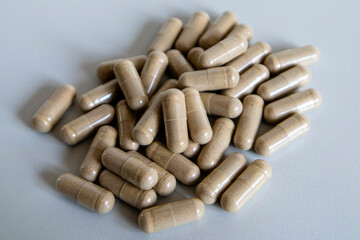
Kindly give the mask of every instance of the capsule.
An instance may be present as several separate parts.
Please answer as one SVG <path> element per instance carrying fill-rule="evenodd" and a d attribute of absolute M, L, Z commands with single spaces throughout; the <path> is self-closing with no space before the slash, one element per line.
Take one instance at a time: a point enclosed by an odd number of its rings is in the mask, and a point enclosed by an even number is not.
<path fill-rule="evenodd" d="M 181 51 L 181 52 L 186 53 L 192 48 L 195 46 L 198 40 L 205 30 L 210 20 L 210 17 L 206 12 L 202 11 L 198 11 L 192 16 L 184 27 L 175 44 L 175 48 Z"/>
<path fill-rule="evenodd" d="M 130 109 L 134 111 L 141 110 L 146 107 L 148 103 L 148 99 L 147 95 L 143 86 L 139 75 L 134 65 L 131 61 L 127 60 L 122 60 L 114 66 L 114 71 L 119 85 L 124 95 L 128 105 Z"/>
<path fill-rule="evenodd" d="M 200 47 L 196 47 L 192 49 L 188 52 L 187 58 L 194 68 L 198 70 L 202 69 L 200 65 L 199 60 L 200 55 L 204 52 L 204 49 Z"/>
<path fill-rule="evenodd" d="M 105 214 L 112 210 L 114 205 L 115 201 L 114 195 L 109 191 L 97 185 L 87 181 L 81 178 L 69 173 L 61 174 L 56 181 L 56 185 L 57 191 L 73 200 L 82 205 L 88 208 L 101 214 Z"/>
<path fill-rule="evenodd" d="M 238 34 L 234 34 L 230 36 L 204 51 L 199 57 L 199 63 L 202 68 L 218 67 L 232 60 L 243 53 L 247 50 L 248 44 L 247 40 L 242 36 Z"/>
<path fill-rule="evenodd" d="M 161 93 L 171 88 L 178 88 L 178 81 L 175 79 L 167 79 L 169 80 L 165 81 L 155 94 L 151 97 L 149 104 L 149 106 L 151 105 L 160 94 Z"/>
<path fill-rule="evenodd" d="M 134 113 L 129 109 L 127 105 L 126 100 L 120 100 L 116 106 L 117 122 L 118 126 L 119 138 L 119 145 L 121 149 L 126 150 L 134 150 L 136 151 L 139 147 L 139 143 L 138 143 L 133 139 L 132 134 L 133 129 L 136 123 L 136 118 Z"/>
<path fill-rule="evenodd" d="M 130 156 L 121 150 L 114 147 L 111 147 L 104 151 L 102 155 L 102 163 L 105 167 L 136 186 L 144 190 L 152 189 L 157 183 L 158 179 L 158 175 L 156 170 L 150 167 L 137 158 Z"/>
<path fill-rule="evenodd" d="M 234 34 L 238 34 L 242 36 L 249 41 L 252 39 L 253 35 L 253 31 L 251 27 L 245 24 L 236 24 L 226 37 L 228 37 Z"/>
<path fill-rule="evenodd" d="M 264 63 L 268 68 L 272 74 L 276 74 L 280 72 L 290 68 L 296 65 L 308 65 L 314 63 L 318 61 L 320 57 L 320 52 L 318 48 L 309 44 L 308 46 L 300 47 L 301 48 L 290 49 L 275 53 L 271 54 L 266 58 Z"/>
<path fill-rule="evenodd" d="M 213 204 L 217 201 L 219 197 L 226 189 L 239 174 L 243 171 L 246 166 L 247 161 L 243 154 L 239 153 L 232 153 L 217 167 L 208 175 L 203 179 L 201 183 L 197 185 L 196 192 L 197 196 L 206 204 Z"/>
<path fill-rule="evenodd" d="M 111 60 L 109 61 L 101 62 L 98 67 L 96 73 L 99 80 L 104 83 L 105 82 L 109 81 L 115 78 L 115 75 L 113 70 L 115 65 L 123 60 L 124 60 L 124 58 L 120 58 L 118 59 Z M 137 70 L 137 71 L 141 71 L 145 63 L 146 59 L 146 55 L 141 55 L 132 57 L 126 59 L 132 62 Z"/>
<path fill-rule="evenodd" d="M 255 146 L 255 150 L 259 155 L 267 156 L 271 155 L 280 149 L 286 146 L 293 141 L 308 132 L 310 128 L 310 124 L 309 120 L 304 117 L 304 116 L 300 114 L 296 114 L 292 116 L 281 122 L 270 130 L 261 136 L 256 139 Z"/>
<path fill-rule="evenodd" d="M 191 159 L 196 158 L 198 155 L 200 151 L 200 144 L 195 142 L 190 139 L 189 140 L 189 144 L 188 148 L 181 154 L 184 155 L 186 158 Z"/>
<path fill-rule="evenodd" d="M 257 94 L 263 98 L 264 100 L 269 102 L 284 96 L 289 93 L 301 87 L 308 83 L 311 79 L 311 72 L 303 66 L 299 65 L 292 68 L 267 81 L 263 83 L 258 87 Z"/>
<path fill-rule="evenodd" d="M 233 140 L 235 146 L 240 149 L 244 150 L 248 150 L 252 148 L 257 133 L 261 122 L 263 110 L 264 102 L 260 96 L 254 95 L 249 95 L 245 97 L 243 103 L 244 109 L 239 119 Z"/>
<path fill-rule="evenodd" d="M 159 141 L 155 141 L 146 148 L 146 155 L 160 166 L 167 170 L 175 176 L 177 180 L 181 182 L 186 185 L 190 185 L 195 184 L 199 180 L 200 176 L 200 170 L 198 166 L 184 156 L 180 154 L 174 153 L 169 150 L 163 145 Z"/>
<path fill-rule="evenodd" d="M 137 187 L 118 176 L 110 171 L 105 169 L 101 173 L 99 177 L 99 184 L 103 187 L 111 191 L 114 195 L 130 205 L 140 210 L 151 207 L 156 204 L 157 198 L 156 192 L 152 189 L 148 190 L 143 190 Z"/>
<path fill-rule="evenodd" d="M 142 83 L 147 94 L 149 98 L 153 95 L 157 88 L 169 62 L 169 60 L 167 56 L 164 52 L 155 50 L 150 53 L 149 54 L 147 58 L 144 66 L 142 70 L 140 75 Z"/>
<path fill-rule="evenodd" d="M 99 128 L 99 129 L 93 140 L 87 153 L 81 165 L 79 172 L 81 177 L 90 182 L 94 182 L 97 178 L 99 174 L 102 167 L 101 158 L 102 154 L 107 148 L 116 146 L 117 133 L 116 129 L 110 126 L 103 126 Z"/>
<path fill-rule="evenodd" d="M 183 25 L 180 19 L 176 18 L 170 18 L 162 27 L 158 33 L 156 37 L 149 48 L 148 53 L 153 52 L 151 51 L 158 50 L 164 52 L 165 52 L 171 48 L 182 29 L 182 25 Z"/>
<path fill-rule="evenodd" d="M 233 213 L 239 211 L 247 202 L 251 197 L 253 197 L 272 175 L 272 170 L 270 164 L 263 160 L 254 160 L 245 170 L 230 186 L 224 193 L 221 197 L 221 201 L 220 202 L 223 209 L 229 212 Z"/>
<path fill-rule="evenodd" d="M 184 152 L 187 148 L 189 143 L 188 138 L 188 132 L 186 111 L 185 96 L 180 90 L 176 89 L 169 89 L 164 92 L 160 95 L 162 99 L 163 116 L 166 136 L 166 140 L 167 146 L 169 150 L 175 153 L 179 153 Z"/>
<path fill-rule="evenodd" d="M 74 145 L 88 137 L 96 131 L 100 127 L 107 124 L 111 123 L 114 118 L 115 114 L 114 108 L 110 105 L 106 104 L 103 104 L 98 107 L 94 109 L 64 125 L 62 127 L 60 131 L 60 136 L 62 140 L 66 143 L 70 145 Z"/>
<path fill-rule="evenodd" d="M 173 49 L 166 52 L 169 59 L 169 66 L 173 74 L 178 78 L 178 77 L 185 72 L 190 72 L 195 70 L 193 68 L 187 60 L 182 54 L 179 50 Z"/>
<path fill-rule="evenodd" d="M 171 194 L 175 189 L 176 185 L 176 179 L 173 174 L 169 173 L 168 171 L 161 167 L 156 163 L 139 153 L 135 151 L 128 151 L 127 154 L 140 160 L 147 165 L 152 168 L 156 170 L 158 174 L 158 181 L 156 185 L 155 184 L 154 189 L 159 195 L 163 196 L 167 196 Z"/>
<path fill-rule="evenodd" d="M 49 132 L 58 121 L 62 117 L 66 110 L 70 107 L 74 100 L 76 95 L 76 89 L 71 85 L 66 84 L 58 88 L 43 104 L 34 115 L 32 118 L 32 125 L 34 129 L 40 132 Z"/>
<path fill-rule="evenodd" d="M 82 111 L 86 112 L 91 110 L 101 105 L 102 104 L 108 103 L 112 103 L 120 94 L 120 89 L 116 79 L 114 79 L 93 89 L 81 95 L 78 100 L 78 105 Z"/>
<path fill-rule="evenodd" d="M 179 87 L 184 88 L 188 87 L 196 89 L 199 91 L 212 91 L 231 88 L 235 87 L 239 81 L 239 75 L 235 68 L 231 67 L 219 67 L 215 68 L 212 68 L 204 70 L 189 72 L 182 74 L 179 80 Z"/>
<path fill-rule="evenodd" d="M 233 121 L 227 118 L 218 118 L 215 122 L 213 126 L 213 137 L 210 142 L 203 147 L 197 159 L 197 164 L 201 170 L 206 171 L 210 171 L 217 167 L 220 162 L 223 155 L 230 143 L 232 136 L 233 132 L 235 128 Z"/>
<path fill-rule="evenodd" d="M 237 22 L 238 20 L 237 16 L 233 13 L 229 11 L 226 11 L 214 21 L 200 38 L 199 41 L 199 46 L 205 49 L 209 48 L 214 45 L 226 36 L 226 35 Z"/>
<path fill-rule="evenodd" d="M 271 49 L 270 45 L 265 42 L 260 41 L 252 45 L 242 54 L 226 64 L 226 66 L 231 66 L 235 68 L 236 68 L 239 73 L 242 73 L 248 69 L 255 64 L 261 63 L 265 58 L 265 57 L 271 53 Z"/>
<path fill-rule="evenodd" d="M 195 221 L 201 219 L 205 211 L 205 207 L 203 203 L 198 199 L 193 198 L 169 203 L 161 205 L 146 209 L 141 212 L 138 217 L 138 222 L 139 226 L 144 232 L 148 233 L 152 233 L 157 232 L 178 226 Z"/>
<path fill-rule="evenodd" d="M 266 121 L 272 124 L 276 123 L 296 113 L 303 113 L 311 110 L 316 108 L 320 106 L 322 101 L 322 98 L 319 92 L 314 89 L 308 89 L 303 91 L 295 93 L 284 98 L 278 100 L 267 105 L 264 110 L 264 117 Z"/>
<path fill-rule="evenodd" d="M 200 95 L 204 105 L 206 111 L 208 115 L 213 115 L 225 117 L 230 118 L 234 118 L 238 117 L 242 113 L 243 107 L 241 101 L 237 98 L 211 93 L 201 92 Z"/>

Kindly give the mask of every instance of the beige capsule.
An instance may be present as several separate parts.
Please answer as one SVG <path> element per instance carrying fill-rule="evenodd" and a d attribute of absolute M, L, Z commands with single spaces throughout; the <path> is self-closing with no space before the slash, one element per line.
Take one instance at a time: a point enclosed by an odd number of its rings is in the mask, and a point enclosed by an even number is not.
<path fill-rule="evenodd" d="M 206 111 L 208 115 L 213 115 L 225 117 L 230 118 L 235 118 L 239 116 L 242 112 L 243 108 L 241 101 L 237 98 L 222 95 L 213 93 L 201 92 L 200 95 L 204 105 Z"/>
<path fill-rule="evenodd" d="M 49 99 L 47 99 L 37 111 L 32 118 L 32 125 L 34 129 L 40 132 L 49 132 L 55 125 L 74 101 L 76 94 L 76 89 L 71 85 L 66 84 L 60 87 L 51 95 Z"/>
<path fill-rule="evenodd" d="M 177 153 L 174 153 L 169 150 L 162 144 L 158 141 L 154 141 L 153 143 L 146 148 L 146 155 L 160 166 L 167 170 L 175 176 L 177 180 L 181 182 L 186 185 L 190 185 L 195 184 L 199 180 L 200 176 L 200 170 L 198 166 L 188 159 L 182 155 Z"/>
<path fill-rule="evenodd" d="M 130 205 L 140 210 L 151 207 L 156 204 L 157 198 L 156 192 L 152 189 L 147 190 L 143 190 L 139 188 L 108 170 L 105 169 L 100 173 L 99 178 L 99 184 L 103 187 L 111 191 L 114 195 Z"/>
<path fill-rule="evenodd" d="M 149 98 L 153 95 L 157 88 L 166 69 L 169 62 L 169 60 L 167 56 L 164 52 L 156 50 L 149 53 L 144 66 L 142 70 L 140 75 L 142 83 L 147 94 Z"/>
<path fill-rule="evenodd" d="M 278 100 L 267 105 L 264 109 L 264 117 L 266 121 L 272 124 L 276 123 L 296 113 L 303 113 L 311 110 L 316 108 L 320 106 L 322 102 L 322 98 L 319 92 L 314 89 L 308 89 L 303 91 L 295 93 L 284 98 Z"/>
<path fill-rule="evenodd" d="M 300 114 L 296 114 L 281 122 L 270 130 L 256 139 L 255 146 L 255 150 L 259 155 L 267 156 L 271 155 L 282 148 L 286 146 L 301 136 L 308 132 L 310 128 L 310 124 L 309 120 Z"/>
<path fill-rule="evenodd" d="M 193 68 L 187 60 L 182 54 L 179 50 L 175 49 L 171 49 L 166 53 L 169 59 L 169 66 L 173 74 L 178 78 L 182 74 L 185 72 L 190 72 L 195 70 Z"/>
<path fill-rule="evenodd" d="M 204 52 L 204 49 L 200 47 L 194 47 L 196 48 L 192 48 L 188 53 L 187 58 L 194 68 L 198 70 L 202 69 L 200 65 L 199 60 L 200 55 Z"/>
<path fill-rule="evenodd" d="M 167 79 L 169 80 L 165 81 L 155 94 L 151 97 L 149 104 L 149 106 L 151 105 L 160 94 L 161 93 L 171 88 L 178 88 L 178 81 L 175 79 Z"/>
<path fill-rule="evenodd" d="M 276 74 L 287 69 L 296 65 L 308 65 L 314 63 L 318 61 L 320 57 L 320 52 L 318 48 L 311 45 L 300 47 L 301 48 L 290 49 L 275 53 L 271 54 L 265 59 L 264 63 L 268 68 L 272 74 Z"/>
<path fill-rule="evenodd" d="M 156 170 L 150 167 L 138 159 L 129 155 L 123 151 L 114 147 L 106 149 L 103 153 L 102 158 L 102 163 L 105 167 L 141 189 L 146 190 L 153 188 L 157 183 L 158 179 L 158 175 Z"/>
<path fill-rule="evenodd" d="M 265 59 L 265 57 L 271 53 L 271 49 L 270 45 L 265 42 L 260 41 L 252 45 L 242 54 L 226 64 L 226 66 L 231 66 L 237 69 L 238 72 L 241 73 L 245 71 L 255 64 L 260 63 Z"/>
<path fill-rule="evenodd" d="M 257 94 L 262 97 L 265 101 L 269 102 L 284 96 L 289 93 L 301 87 L 308 83 L 311 79 L 311 72 L 303 66 L 299 65 L 292 68 L 267 81 L 263 83 L 258 87 Z"/>
<path fill-rule="evenodd" d="M 215 122 L 213 126 L 213 137 L 210 142 L 205 145 L 202 149 L 197 159 L 197 164 L 201 170 L 206 171 L 210 171 L 217 167 L 220 162 L 222 157 L 224 153 L 228 147 L 231 141 L 232 135 L 234 131 L 235 127 L 233 121 L 227 118 L 218 118 Z"/>
<path fill-rule="evenodd" d="M 221 201 L 220 202 L 223 209 L 229 212 L 233 213 L 239 211 L 260 189 L 268 180 L 272 175 L 272 170 L 270 164 L 263 160 L 254 160 L 245 170 L 230 186 L 224 193 L 221 197 Z"/>
<path fill-rule="evenodd" d="M 87 181 L 81 178 L 69 173 L 61 174 L 56 181 L 56 185 L 57 191 L 68 197 L 73 200 L 82 205 L 88 208 L 101 214 L 105 214 L 112 210 L 115 203 L 115 199 L 113 194 L 105 189 L 97 185 Z"/>
<path fill-rule="evenodd" d="M 115 114 L 114 108 L 110 105 L 106 104 L 103 104 L 98 107 L 94 109 L 64 125 L 62 127 L 60 131 L 60 138 L 66 143 L 70 145 L 74 145 L 88 137 L 96 131 L 100 127 L 107 124 L 111 123 L 114 118 Z"/>
<path fill-rule="evenodd" d="M 200 70 L 191 72 L 187 72 L 181 75 L 179 79 L 179 87 L 184 88 L 188 87 L 196 89 L 200 91 L 212 91 L 231 88 L 235 87 L 238 83 L 240 78 L 238 73 L 235 68 L 231 67 L 215 67 L 217 68 L 212 68 L 204 70 Z"/>
<path fill-rule="evenodd" d="M 122 60 L 114 66 L 114 71 L 119 85 L 124 95 L 128 105 L 131 110 L 135 111 L 144 109 L 147 105 L 149 101 L 147 95 L 143 86 L 139 75 L 134 65 L 131 61 L 127 60 Z"/>
<path fill-rule="evenodd" d="M 232 153 L 218 166 L 208 175 L 203 179 L 201 183 L 197 185 L 196 192 L 197 196 L 206 204 L 213 204 L 217 201 L 220 196 L 238 175 L 243 171 L 246 166 L 247 161 L 244 155 L 240 153 Z"/>
<path fill-rule="evenodd" d="M 237 22 L 238 18 L 235 14 L 230 11 L 226 11 L 214 21 L 200 38 L 199 41 L 199 46 L 205 49 L 209 48 L 214 45 L 226 36 L 226 35 Z"/>
<path fill-rule="evenodd" d="M 184 155 L 186 158 L 191 159 L 196 158 L 198 155 L 200 151 L 200 144 L 195 142 L 190 139 L 189 140 L 189 144 L 188 148 L 181 154 Z"/>
<path fill-rule="evenodd" d="M 132 132 L 134 127 L 136 123 L 136 118 L 134 113 L 128 108 L 126 100 L 120 100 L 116 106 L 117 123 L 118 127 L 119 137 L 119 145 L 121 149 L 126 150 L 134 150 L 136 151 L 139 147 L 139 143 L 138 143 L 133 139 Z"/>
<path fill-rule="evenodd" d="M 80 176 L 88 181 L 93 182 L 96 180 L 99 174 L 102 167 L 101 158 L 102 154 L 107 148 L 116 146 L 117 133 L 116 129 L 110 126 L 103 126 L 99 128 L 99 129 L 93 140 L 87 153 L 81 165 L 79 172 Z"/>
<path fill-rule="evenodd" d="M 248 150 L 252 148 L 257 133 L 261 122 L 264 104 L 262 98 L 256 95 L 249 95 L 244 98 L 243 105 L 244 109 L 238 121 L 233 140 L 235 146 L 240 149 L 244 150 Z"/>
<path fill-rule="evenodd" d="M 165 52 L 171 48 L 180 33 L 182 29 L 182 25 L 183 25 L 180 19 L 176 18 L 173 17 L 168 20 L 162 27 L 154 40 L 148 50 L 148 53 L 153 52 L 151 51 L 157 50 Z"/>
<path fill-rule="evenodd" d="M 138 222 L 139 226 L 144 232 L 148 233 L 152 233 L 157 232 L 178 226 L 195 221 L 200 220 L 203 216 L 205 211 L 205 207 L 203 203 L 198 199 L 193 198 L 169 203 L 161 205 L 146 209 L 141 212 L 138 217 Z"/>
<path fill-rule="evenodd" d="M 250 41 L 252 39 L 253 35 L 253 31 L 251 27 L 245 24 L 236 24 L 226 37 L 228 37 L 234 34 L 239 34 L 243 36 L 248 41 Z"/>

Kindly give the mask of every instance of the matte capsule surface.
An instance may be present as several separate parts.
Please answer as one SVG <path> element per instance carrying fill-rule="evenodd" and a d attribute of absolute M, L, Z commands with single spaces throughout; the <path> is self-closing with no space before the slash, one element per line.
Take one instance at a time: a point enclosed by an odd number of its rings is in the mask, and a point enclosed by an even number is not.
<path fill-rule="evenodd" d="M 169 59 L 169 66 L 173 74 L 178 78 L 182 74 L 185 72 L 187 72 L 194 71 L 193 67 L 190 64 L 180 51 L 176 49 L 172 49 L 172 50 L 167 51 L 167 55 Z"/>
<path fill-rule="evenodd" d="M 200 95 L 204 105 L 206 111 L 208 115 L 213 115 L 225 117 L 230 118 L 235 118 L 239 116 L 242 112 L 243 108 L 241 101 L 237 98 L 222 95 L 213 93 L 201 92 Z"/>
<path fill-rule="evenodd" d="M 126 100 L 120 100 L 116 106 L 117 122 L 118 126 L 119 138 L 119 145 L 121 149 L 126 150 L 137 150 L 139 147 L 139 143 L 138 143 L 133 139 L 132 132 L 134 127 L 136 123 L 136 118 L 134 113 L 129 109 L 127 105 Z"/>
<path fill-rule="evenodd" d="M 200 47 L 194 47 L 196 48 L 192 48 L 188 53 L 187 58 L 195 69 L 199 70 L 203 68 L 200 66 L 199 59 L 200 55 L 204 52 L 204 49 Z"/>
<path fill-rule="evenodd" d="M 166 80 L 153 96 L 152 96 L 150 100 L 149 105 L 150 106 L 160 94 L 161 93 L 171 88 L 178 88 L 178 83 L 177 79 L 169 79 L 167 80 Z"/>
<path fill-rule="evenodd" d="M 184 155 L 186 158 L 191 159 L 196 158 L 198 155 L 200 151 L 200 144 L 195 142 L 190 139 L 189 140 L 189 144 L 188 148 L 181 154 Z"/>
<path fill-rule="evenodd" d="M 250 41 L 252 39 L 253 35 L 253 31 L 251 27 L 245 24 L 236 24 L 233 28 L 228 34 L 226 37 L 228 37 L 234 34 L 239 34 L 243 36 L 248 41 Z"/>
<path fill-rule="evenodd" d="M 61 193 L 80 204 L 84 206 L 101 214 L 104 214 L 112 210 L 114 205 L 115 201 L 114 195 L 109 191 L 97 185 L 87 181 L 81 178 L 69 173 L 61 174 L 56 181 L 56 185 L 57 191 Z"/>
<path fill-rule="evenodd" d="M 263 160 L 254 160 L 245 170 L 230 186 L 224 193 L 221 197 L 221 201 L 220 201 L 222 208 L 229 212 L 236 212 L 240 210 L 259 190 L 267 181 L 272 175 L 272 170 L 270 164 Z"/>
<path fill-rule="evenodd" d="M 32 118 L 32 125 L 34 129 L 40 132 L 49 132 L 53 127 L 59 120 L 74 101 L 76 94 L 75 88 L 71 85 L 66 84 L 58 88 L 50 97 L 50 98 L 45 101 Z"/>
<path fill-rule="evenodd" d="M 146 209 L 141 212 L 138 217 L 138 222 L 139 226 L 144 232 L 148 233 L 152 233 L 175 227 L 201 219 L 205 211 L 205 207 L 203 203 L 198 199 L 193 198 L 169 203 L 161 205 Z"/>

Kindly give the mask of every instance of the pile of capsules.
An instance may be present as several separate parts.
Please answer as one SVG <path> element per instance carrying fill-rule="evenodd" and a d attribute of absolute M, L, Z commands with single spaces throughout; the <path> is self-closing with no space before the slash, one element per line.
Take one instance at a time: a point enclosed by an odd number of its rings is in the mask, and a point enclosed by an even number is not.
<path fill-rule="evenodd" d="M 80 177 L 67 173 L 60 175 L 56 182 L 57 191 L 98 213 L 107 213 L 113 208 L 116 197 L 141 211 L 138 218 L 139 227 L 149 234 L 200 219 L 204 213 L 204 204 L 213 204 L 219 199 L 222 208 L 229 212 L 237 212 L 262 186 L 273 174 L 268 161 L 256 160 L 246 167 L 247 161 L 243 154 L 234 153 L 221 160 L 232 139 L 235 146 L 243 150 L 254 148 L 257 153 L 264 156 L 271 155 L 308 131 L 311 124 L 301 113 L 318 107 L 321 103 L 321 95 L 313 89 L 294 92 L 310 81 L 311 73 L 303 66 L 319 60 L 319 50 L 312 45 L 273 53 L 266 42 L 256 42 L 248 47 L 248 42 L 254 33 L 249 26 L 238 23 L 237 15 L 229 11 L 225 12 L 211 24 L 209 14 L 198 10 L 184 26 L 178 18 L 171 18 L 162 26 L 146 55 L 101 62 L 97 70 L 97 75 L 102 84 L 78 97 L 78 106 L 86 113 L 61 127 L 60 137 L 67 144 L 74 145 L 96 133 L 80 168 Z M 41 107 L 32 119 L 33 127 L 40 132 L 49 132 L 74 101 L 76 93 L 74 86 L 64 84 Z M 186 185 L 197 184 L 196 191 L 197 197 L 156 206 L 157 195 L 167 196 L 175 190 L 177 180 Z M 262 116 L 266 122 L 275 125 L 271 130 L 256 138 Z M 160 87 L 166 68 L 176 79 L 167 79 Z M 162 123 L 165 131 L 166 143 L 158 141 Z M 138 152 L 140 146 L 146 146 L 146 156 Z M 218 116 L 212 126 L 209 120 L 208 115 Z M 117 129 L 110 125 L 117 114 Z M 199 183 L 201 172 L 208 175 Z M 236 129 L 233 121 L 238 118 Z M 119 148 L 115 147 L 118 137 Z M 122 94 L 125 99 L 118 101 Z"/>

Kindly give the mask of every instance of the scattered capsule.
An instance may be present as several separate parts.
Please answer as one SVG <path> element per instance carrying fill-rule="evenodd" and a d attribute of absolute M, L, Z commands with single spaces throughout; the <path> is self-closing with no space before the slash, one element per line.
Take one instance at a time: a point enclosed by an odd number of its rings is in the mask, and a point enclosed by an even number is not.
<path fill-rule="evenodd" d="M 169 80 L 165 81 L 155 94 L 151 97 L 149 104 L 149 107 L 159 95 L 159 94 L 171 88 L 178 88 L 178 81 L 175 79 L 167 79 Z"/>
<path fill-rule="evenodd" d="M 172 72 L 177 78 L 182 74 L 185 72 L 190 72 L 195 70 L 193 68 L 187 60 L 182 54 L 179 50 L 174 49 L 167 51 L 167 53 L 166 53 L 169 59 L 169 66 Z"/>
<path fill-rule="evenodd" d="M 189 159 L 193 159 L 197 157 L 200 151 L 200 144 L 195 142 L 190 139 L 189 140 L 189 144 L 188 148 L 181 154 L 183 155 L 187 158 Z"/>
<path fill-rule="evenodd" d="M 206 111 L 208 115 L 213 115 L 225 117 L 230 118 L 235 118 L 239 116 L 242 112 L 243 108 L 241 101 L 237 98 L 222 95 L 213 93 L 201 92 L 200 95 L 204 105 Z"/>
<path fill-rule="evenodd" d="M 252 39 L 253 35 L 253 31 L 251 27 L 245 24 L 236 24 L 230 32 L 226 37 L 228 37 L 234 34 L 238 34 L 242 36 L 249 41 Z"/>
<path fill-rule="evenodd" d="M 136 123 L 136 118 L 134 113 L 129 109 L 127 105 L 126 100 L 120 100 L 116 106 L 116 110 L 117 120 L 119 135 L 119 145 L 121 149 L 126 150 L 137 150 L 139 147 L 139 143 L 138 143 L 133 139 L 132 134 L 133 129 Z"/>

